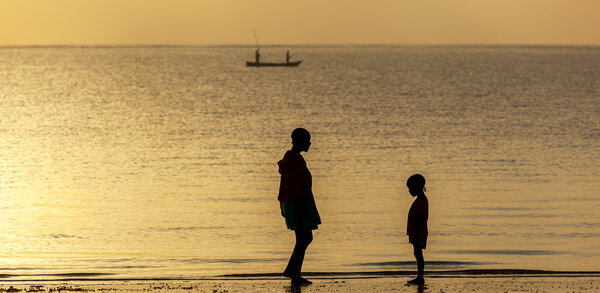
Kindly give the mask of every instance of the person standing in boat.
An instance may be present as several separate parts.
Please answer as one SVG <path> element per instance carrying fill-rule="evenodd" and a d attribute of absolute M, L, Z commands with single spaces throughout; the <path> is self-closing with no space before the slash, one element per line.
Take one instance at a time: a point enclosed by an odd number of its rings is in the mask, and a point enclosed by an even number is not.
<path fill-rule="evenodd" d="M 317 209 L 312 191 L 312 177 L 310 172 L 307 167 L 306 162 L 300 153 L 308 151 L 311 144 L 310 139 L 310 134 L 306 129 L 298 128 L 292 132 L 292 149 L 286 152 L 282 160 L 278 162 L 281 178 L 278 199 L 280 203 L 281 215 L 284 217 L 287 228 L 295 232 L 296 243 L 294 249 L 287 266 L 283 272 L 283 276 L 291 278 L 292 285 L 308 285 L 313 282 L 301 277 L 301 271 L 306 249 L 313 239 L 312 230 L 318 229 L 318 225 L 322 223 Z"/>
<path fill-rule="evenodd" d="M 288 49 L 286 52 L 286 63 L 288 63 L 289 65 L 290 61 L 290 53 Z"/>
<path fill-rule="evenodd" d="M 258 64 L 260 60 L 260 56 L 259 49 L 256 49 L 255 54 L 255 59 L 257 64 Z"/>

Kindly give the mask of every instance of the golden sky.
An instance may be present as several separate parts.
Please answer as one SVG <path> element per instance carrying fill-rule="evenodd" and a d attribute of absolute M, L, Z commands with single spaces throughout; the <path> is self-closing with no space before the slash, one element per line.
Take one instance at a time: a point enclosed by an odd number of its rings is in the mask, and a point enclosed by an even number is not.
<path fill-rule="evenodd" d="M 600 45 L 600 0 L 340 0 L 90 0 L 0 0 L 0 45 L 80 45 L 157 44 L 190 45 L 221 44 L 254 44 L 252 29 L 256 29 L 261 44 L 581 44 Z"/>

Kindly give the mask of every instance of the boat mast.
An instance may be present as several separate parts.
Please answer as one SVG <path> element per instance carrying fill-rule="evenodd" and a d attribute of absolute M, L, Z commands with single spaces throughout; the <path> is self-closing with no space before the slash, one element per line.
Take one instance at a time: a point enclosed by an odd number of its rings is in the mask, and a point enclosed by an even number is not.
<path fill-rule="evenodd" d="M 254 28 L 253 30 L 255 41 L 255 45 L 256 43 L 257 52 L 259 49 L 259 47 L 257 37 L 255 30 Z"/>

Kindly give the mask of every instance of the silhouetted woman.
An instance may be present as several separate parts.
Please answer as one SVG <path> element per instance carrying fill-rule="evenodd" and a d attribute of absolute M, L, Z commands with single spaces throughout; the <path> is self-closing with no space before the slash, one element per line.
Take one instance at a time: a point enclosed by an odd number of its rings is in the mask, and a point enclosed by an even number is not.
<path fill-rule="evenodd" d="M 312 177 L 304 159 L 300 154 L 302 151 L 307 152 L 311 144 L 310 139 L 310 134 L 306 129 L 298 128 L 292 132 L 292 149 L 286 152 L 282 160 L 278 162 L 281 179 L 278 199 L 280 203 L 281 213 L 285 220 L 287 227 L 295 232 L 296 242 L 294 249 L 287 266 L 283 273 L 284 276 L 291 278 L 292 284 L 301 285 L 307 285 L 313 283 L 301 277 L 301 270 L 306 250 L 308 246 L 312 241 L 312 230 L 317 229 L 321 221 L 315 203 L 312 191 Z"/>

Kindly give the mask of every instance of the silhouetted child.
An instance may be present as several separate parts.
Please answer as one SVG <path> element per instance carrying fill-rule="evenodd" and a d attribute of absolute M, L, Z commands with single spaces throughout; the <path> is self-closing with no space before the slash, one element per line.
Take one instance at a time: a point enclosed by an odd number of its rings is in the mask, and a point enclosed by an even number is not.
<path fill-rule="evenodd" d="M 426 247 L 426 245 L 428 234 L 427 222 L 428 218 L 428 200 L 424 193 L 425 189 L 425 178 L 419 174 L 414 174 L 407 179 L 407 186 L 411 195 L 416 198 L 412 204 L 408 214 L 407 230 L 407 234 L 409 238 L 409 243 L 413 244 L 414 251 L 414 255 L 416 259 L 418 272 L 418 276 L 414 279 L 407 282 L 409 284 L 421 285 L 424 284 L 424 279 L 423 275 L 424 271 L 424 264 L 423 251 Z"/>

